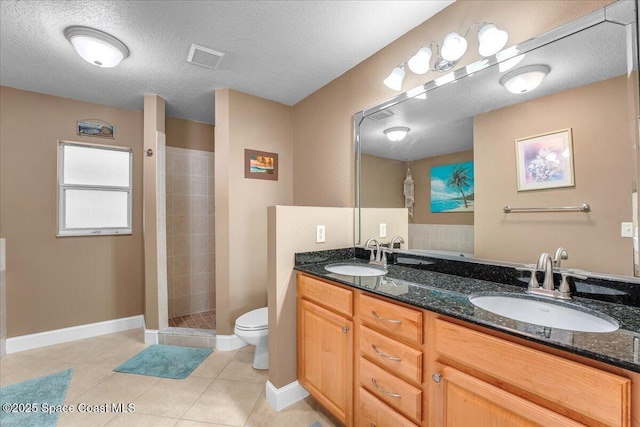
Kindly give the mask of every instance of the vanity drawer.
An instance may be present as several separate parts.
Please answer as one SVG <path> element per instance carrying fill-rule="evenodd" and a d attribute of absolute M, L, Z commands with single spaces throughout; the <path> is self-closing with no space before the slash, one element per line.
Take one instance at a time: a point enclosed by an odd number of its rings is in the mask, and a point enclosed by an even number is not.
<path fill-rule="evenodd" d="M 375 396 L 415 421 L 421 422 L 422 414 L 422 391 L 415 387 L 387 372 L 381 368 L 361 357 L 359 370 L 360 380 L 360 385 L 366 389 Z"/>
<path fill-rule="evenodd" d="M 560 407 L 565 408 L 608 426 L 628 426 L 630 402 L 630 380 L 604 371 L 479 332 L 438 319 L 435 322 L 435 347 L 439 360 L 450 365 L 452 361 L 471 368 L 497 380 L 501 383 L 509 384 L 546 400 L 551 408 Z"/>
<path fill-rule="evenodd" d="M 418 345 L 422 344 L 422 327 L 423 321 L 421 311 L 415 310 L 360 294 L 359 297 L 359 311 L 362 322 L 373 325 L 379 329 L 389 333 L 392 336 L 397 337 Z"/>
<path fill-rule="evenodd" d="M 360 350 L 362 355 L 382 366 L 391 372 L 419 384 L 422 382 L 422 352 L 417 350 L 374 331 L 364 326 L 360 326 Z"/>
<path fill-rule="evenodd" d="M 366 390 L 360 386 L 359 391 L 359 407 L 357 413 L 358 421 L 356 425 L 360 427 L 396 427 L 400 426 L 407 427 L 417 427 L 415 424 L 388 406 Z"/>
<path fill-rule="evenodd" d="M 329 309 L 345 315 L 349 317 L 353 316 L 353 292 L 349 290 L 336 286 L 314 278 L 298 273 L 297 277 L 298 289 L 299 294 L 304 298 L 318 303 Z"/>

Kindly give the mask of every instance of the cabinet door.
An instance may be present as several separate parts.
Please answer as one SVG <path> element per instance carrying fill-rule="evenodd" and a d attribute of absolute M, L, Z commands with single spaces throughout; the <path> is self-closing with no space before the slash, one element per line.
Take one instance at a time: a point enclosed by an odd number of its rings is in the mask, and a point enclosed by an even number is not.
<path fill-rule="evenodd" d="M 433 385 L 435 425 L 451 427 L 482 427 L 486 426 L 499 427 L 527 427 L 531 426 L 546 427 L 552 426 L 575 427 L 584 425 L 535 404 L 450 367 L 440 365 L 440 382 Z"/>
<path fill-rule="evenodd" d="M 298 380 L 311 394 L 316 400 L 347 426 L 352 425 L 353 361 L 353 326 L 352 321 L 333 313 L 306 300 L 300 299 L 298 307 Z"/>

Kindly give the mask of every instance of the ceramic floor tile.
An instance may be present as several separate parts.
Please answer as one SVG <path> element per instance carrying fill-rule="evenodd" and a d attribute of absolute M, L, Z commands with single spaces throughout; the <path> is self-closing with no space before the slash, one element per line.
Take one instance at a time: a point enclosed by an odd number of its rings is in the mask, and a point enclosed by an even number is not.
<path fill-rule="evenodd" d="M 1 359 L 0 368 L 0 378 L 4 378 L 10 375 L 35 363 L 39 360 L 37 357 L 31 356 L 24 354 L 24 352 L 19 352 L 21 353 L 16 353 L 7 355 Z"/>
<path fill-rule="evenodd" d="M 257 370 L 252 367 L 254 353 L 247 351 L 240 351 L 230 362 L 218 376 L 218 378 L 225 379 L 254 382 L 264 384 L 268 378 L 268 370 Z"/>
<path fill-rule="evenodd" d="M 138 413 L 133 413 L 119 414 L 108 423 L 105 427 L 129 427 L 133 426 L 138 427 L 174 427 L 179 420 L 175 418 L 168 418 L 164 417 Z"/>
<path fill-rule="evenodd" d="M 175 426 L 176 427 L 230 427 L 227 425 L 209 423 L 198 421 L 194 421 L 181 419 L 178 422 Z"/>
<path fill-rule="evenodd" d="M 329 413 L 320 405 L 318 405 L 318 409 L 317 414 L 318 415 L 317 420 L 323 427 L 342 427 L 342 425 L 334 416 Z"/>
<path fill-rule="evenodd" d="M 218 351 L 216 350 L 199 365 L 189 376 L 194 376 L 210 378 L 216 378 L 220 373 L 233 359 L 238 352 L 239 351 Z"/>
<path fill-rule="evenodd" d="M 40 359 L 24 368 L 4 377 L 0 381 L 0 385 L 4 386 L 34 378 L 48 375 L 69 369 L 74 367 L 73 364 L 63 361 L 55 359 Z"/>
<path fill-rule="evenodd" d="M 256 383 L 216 379 L 195 402 L 182 418 L 195 421 L 201 421 L 236 426 L 243 426 L 247 420 L 256 403 L 261 395 L 264 385 Z"/>
<path fill-rule="evenodd" d="M 116 372 L 83 394 L 73 400 L 74 403 L 84 402 L 89 404 L 122 403 L 126 405 L 133 402 L 143 393 L 160 379 L 156 377 L 131 374 L 118 373 Z"/>
<path fill-rule="evenodd" d="M 114 374 L 113 367 L 110 365 L 106 365 L 85 363 L 75 366 L 73 375 L 67 392 L 66 399 L 67 402 L 72 401 L 92 388 L 110 376 Z"/>
<path fill-rule="evenodd" d="M 124 341 L 106 351 L 99 354 L 86 360 L 87 363 L 104 364 L 108 364 L 113 365 L 114 368 L 118 366 L 134 356 L 143 350 L 147 347 L 142 341 Z"/>
<path fill-rule="evenodd" d="M 117 414 L 109 412 L 80 412 L 74 405 L 75 410 L 71 413 L 61 413 L 60 418 L 59 416 L 57 427 L 104 427 L 110 420 L 114 418 Z"/>
<path fill-rule="evenodd" d="M 180 418 L 212 382 L 212 378 L 196 377 L 191 376 L 183 380 L 169 379 L 161 379 L 153 385 L 139 397 L 134 401 L 136 412 L 166 417 Z"/>
<path fill-rule="evenodd" d="M 317 409 L 318 405 L 314 400 L 309 397 L 290 406 L 278 412 L 273 409 L 267 401 L 264 391 L 244 427 L 270 427 L 274 426 L 281 427 L 306 427 L 313 423 L 317 418 Z"/>

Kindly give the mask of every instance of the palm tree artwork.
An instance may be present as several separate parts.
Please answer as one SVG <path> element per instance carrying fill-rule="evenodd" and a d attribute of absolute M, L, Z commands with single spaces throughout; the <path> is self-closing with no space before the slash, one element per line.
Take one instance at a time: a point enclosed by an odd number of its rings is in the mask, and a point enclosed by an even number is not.
<path fill-rule="evenodd" d="M 473 180 L 472 179 L 467 168 L 463 167 L 458 167 L 453 169 L 447 181 L 447 185 L 455 189 L 460 192 L 465 208 L 468 208 L 467 198 L 464 192 L 464 189 L 470 187 Z"/>
<path fill-rule="evenodd" d="M 473 161 L 435 166 L 431 167 L 431 213 L 452 212 L 474 212 L 474 168 Z"/>

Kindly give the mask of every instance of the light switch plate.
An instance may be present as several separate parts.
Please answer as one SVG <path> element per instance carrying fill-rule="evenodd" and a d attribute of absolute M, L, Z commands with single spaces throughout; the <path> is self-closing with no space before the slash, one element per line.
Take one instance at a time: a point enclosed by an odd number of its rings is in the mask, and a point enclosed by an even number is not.
<path fill-rule="evenodd" d="M 379 230 L 379 237 L 381 238 L 385 238 L 387 233 L 386 228 L 386 223 L 380 223 Z"/>
<path fill-rule="evenodd" d="M 633 223 L 631 222 L 622 222 L 621 225 L 621 237 L 633 237 Z"/>
<path fill-rule="evenodd" d="M 325 241 L 325 225 L 317 225 L 316 232 L 316 243 L 324 243 Z"/>

